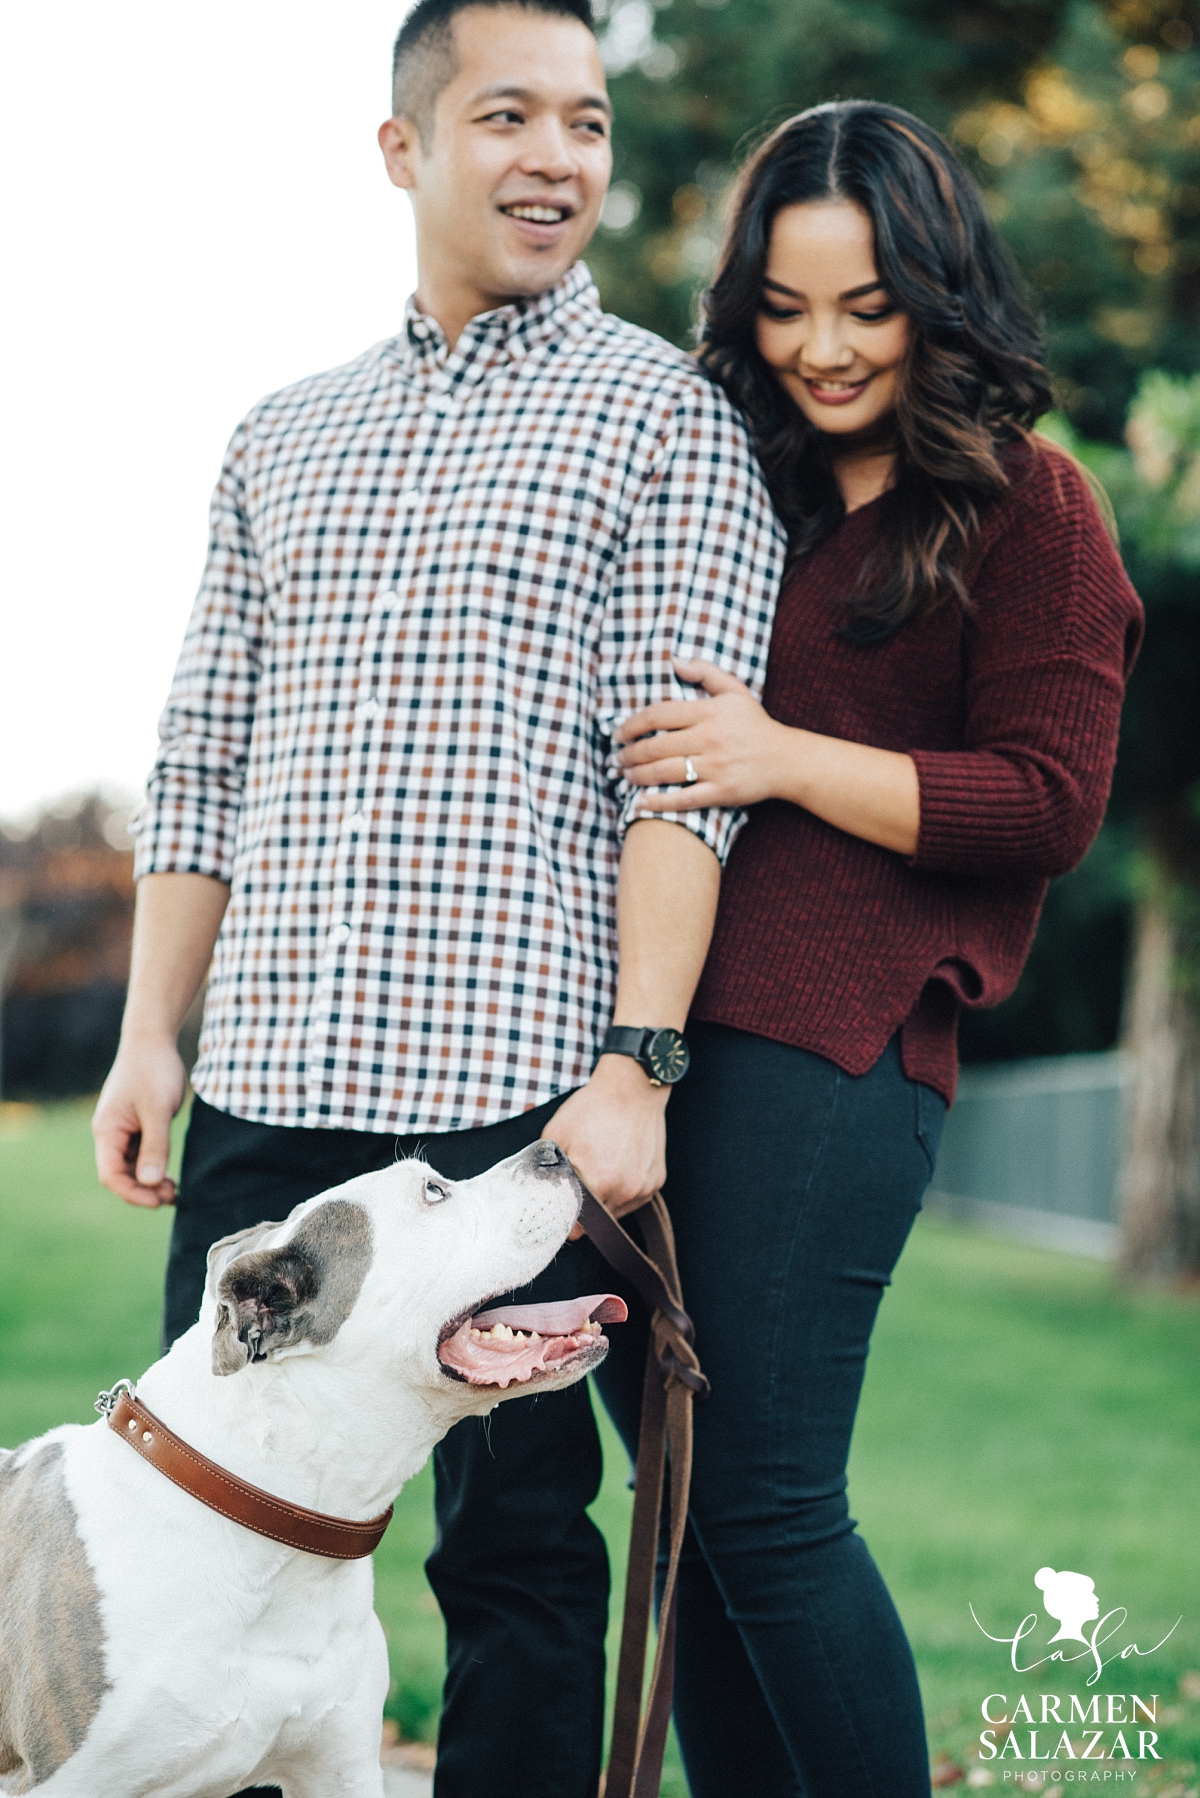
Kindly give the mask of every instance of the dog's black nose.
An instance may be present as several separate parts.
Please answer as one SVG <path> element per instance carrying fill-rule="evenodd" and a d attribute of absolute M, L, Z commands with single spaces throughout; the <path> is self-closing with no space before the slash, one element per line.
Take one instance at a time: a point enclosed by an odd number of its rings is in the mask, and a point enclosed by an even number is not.
<path fill-rule="evenodd" d="M 563 1153 L 556 1144 L 550 1141 L 540 1141 L 534 1146 L 533 1157 L 535 1165 L 544 1168 L 552 1168 L 565 1164 L 567 1159 Z"/>

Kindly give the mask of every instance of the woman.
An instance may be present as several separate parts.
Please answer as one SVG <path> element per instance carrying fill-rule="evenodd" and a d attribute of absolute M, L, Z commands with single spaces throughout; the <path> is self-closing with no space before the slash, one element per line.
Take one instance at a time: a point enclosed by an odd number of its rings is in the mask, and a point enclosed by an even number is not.
<path fill-rule="evenodd" d="M 625 722 L 619 760 L 652 811 L 753 805 L 725 876 L 715 937 L 688 1028 L 694 1062 L 669 1111 L 669 1191 L 685 1290 L 713 1397 L 697 1408 L 691 1542 L 682 1588 L 676 1718 L 693 1798 L 928 1794 L 928 1755 L 912 1656 L 888 1593 L 846 1509 L 845 1466 L 874 1315 L 928 1183 L 955 1082 L 957 1008 L 998 1003 L 1017 983 L 1048 880 L 1078 863 L 1101 823 L 1114 761 L 1121 693 L 1140 638 L 1140 609 L 1080 471 L 1029 429 L 1050 400 L 1034 319 L 974 187 L 943 140 L 914 117 L 889 106 L 851 102 L 815 108 L 777 129 L 745 170 L 719 272 L 706 301 L 700 358 L 748 415 L 793 552 L 777 615 L 764 701 L 707 663 L 678 666 L 708 697 L 656 706 Z"/>

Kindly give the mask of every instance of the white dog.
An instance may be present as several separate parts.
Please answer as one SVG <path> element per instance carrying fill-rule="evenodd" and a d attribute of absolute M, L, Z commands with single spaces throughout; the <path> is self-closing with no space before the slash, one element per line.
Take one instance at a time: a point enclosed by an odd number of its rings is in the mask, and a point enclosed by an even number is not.
<path fill-rule="evenodd" d="M 327 1560 L 255 1534 L 181 1490 L 102 1422 L 62 1427 L 0 1459 L 0 1791 L 74 1798 L 223 1798 L 248 1785 L 278 1784 L 289 1798 L 380 1798 L 379 1738 L 389 1669 L 368 1560 Z M 363 1177 L 297 1206 L 285 1224 L 264 1224 L 213 1246 L 199 1322 L 138 1382 L 137 1397 L 180 1438 L 228 1471 L 291 1502 L 350 1521 L 378 1517 L 456 1421 L 488 1412 L 503 1396 L 569 1385 L 601 1361 L 608 1348 L 597 1319 L 622 1319 L 623 1304 L 606 1294 L 561 1305 L 479 1313 L 488 1298 L 528 1283 L 554 1256 L 576 1218 L 581 1190 L 565 1155 L 541 1142 L 470 1182 L 450 1183 L 416 1160 Z"/>

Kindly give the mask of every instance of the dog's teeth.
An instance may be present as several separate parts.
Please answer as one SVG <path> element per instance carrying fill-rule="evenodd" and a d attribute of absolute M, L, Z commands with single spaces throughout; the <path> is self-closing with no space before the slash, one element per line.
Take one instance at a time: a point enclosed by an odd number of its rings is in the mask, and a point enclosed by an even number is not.
<path fill-rule="evenodd" d="M 539 1334 L 535 1329 L 529 1333 L 529 1340 L 532 1342 L 539 1342 L 542 1340 Z"/>
<path fill-rule="evenodd" d="M 472 1338 L 477 1340 L 481 1338 L 483 1333 L 476 1327 L 472 1327 L 469 1333 Z"/>

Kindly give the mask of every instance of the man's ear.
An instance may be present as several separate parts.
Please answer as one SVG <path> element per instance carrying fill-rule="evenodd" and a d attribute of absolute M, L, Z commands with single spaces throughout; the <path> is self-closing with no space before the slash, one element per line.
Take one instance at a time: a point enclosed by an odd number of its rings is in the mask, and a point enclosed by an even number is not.
<path fill-rule="evenodd" d="M 377 136 L 390 180 L 399 188 L 410 189 L 416 185 L 418 162 L 420 151 L 420 135 L 417 125 L 405 117 L 392 117 L 380 126 Z"/>
<path fill-rule="evenodd" d="M 332 1341 L 352 1309 L 372 1259 L 371 1220 L 363 1207 L 344 1200 L 331 1200 L 309 1212 L 285 1243 L 273 1248 L 256 1248 L 252 1241 L 281 1226 L 267 1225 L 243 1234 L 243 1246 L 225 1261 L 216 1278 L 217 1317 L 212 1346 L 213 1374 L 229 1375 L 280 1350 L 307 1341 L 318 1347 Z"/>

